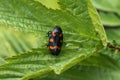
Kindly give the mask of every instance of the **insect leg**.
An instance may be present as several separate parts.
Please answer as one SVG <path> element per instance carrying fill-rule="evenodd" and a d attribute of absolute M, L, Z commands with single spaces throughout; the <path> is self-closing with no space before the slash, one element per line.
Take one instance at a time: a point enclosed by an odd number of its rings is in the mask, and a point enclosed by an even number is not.
<path fill-rule="evenodd" d="M 47 33 L 47 37 L 49 37 L 52 32 L 53 31 L 48 31 Z"/>

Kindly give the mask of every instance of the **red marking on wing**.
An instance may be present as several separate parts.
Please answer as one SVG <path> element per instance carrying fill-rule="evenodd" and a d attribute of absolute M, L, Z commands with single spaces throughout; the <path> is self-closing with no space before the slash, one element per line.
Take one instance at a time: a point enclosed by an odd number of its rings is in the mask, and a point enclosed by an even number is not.
<path fill-rule="evenodd" d="M 51 42 L 53 42 L 53 39 L 48 40 Z"/>
<path fill-rule="evenodd" d="M 52 36 L 56 36 L 57 35 L 53 32 L 52 31 Z"/>
<path fill-rule="evenodd" d="M 50 49 L 53 50 L 54 48 L 54 46 L 50 46 Z"/>
<path fill-rule="evenodd" d="M 60 51 L 61 48 L 57 46 L 50 46 L 50 48 L 51 50 L 56 49 L 58 48 Z"/>

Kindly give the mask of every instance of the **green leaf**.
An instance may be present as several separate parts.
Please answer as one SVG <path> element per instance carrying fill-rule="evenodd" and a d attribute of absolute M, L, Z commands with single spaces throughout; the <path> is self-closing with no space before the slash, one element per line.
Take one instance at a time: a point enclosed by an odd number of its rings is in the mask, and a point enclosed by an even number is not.
<path fill-rule="evenodd" d="M 119 72 L 120 68 L 120 52 L 117 50 L 107 47 L 106 48 L 101 50 L 98 55 L 97 53 L 86 59 L 80 62 L 80 65 L 87 66 L 93 66 L 106 69 L 114 70 L 118 70 Z"/>
<path fill-rule="evenodd" d="M 16 77 L 14 76 L 20 76 L 18 77 L 19 79 L 23 77 L 24 80 L 25 78 L 25 80 L 29 78 L 30 77 L 36 76 L 41 74 L 46 73 L 49 71 L 54 70 L 55 72 L 55 73 L 59 74 L 65 70 L 76 64 L 80 61 L 90 56 L 84 54 L 84 52 L 83 54 L 79 54 L 79 52 L 83 52 L 83 51 L 76 50 L 66 49 L 61 52 L 65 54 L 62 54 L 58 56 L 49 55 L 49 51 L 45 49 L 34 49 L 34 50 L 21 55 L 17 56 L 7 59 L 8 64 L 6 64 L 0 67 L 0 73 L 3 72 L 6 74 L 2 74 L 1 73 L 0 78 L 4 78 L 1 76 L 3 75 L 7 77 L 3 77 L 7 79 L 8 78 L 13 79 Z M 10 76 L 9 77 L 5 75 L 12 75 Z M 14 71 L 14 74 L 10 73 Z M 16 74 L 16 73 L 20 73 L 21 74 Z M 76 54 L 76 55 L 74 54 L 75 52 Z M 13 76 L 15 77 L 10 77 L 12 76 Z M 69 53 L 70 52 L 72 53 Z M 18 71 L 15 71 L 16 70 Z"/>
<path fill-rule="evenodd" d="M 118 28 L 108 28 L 107 30 L 106 28 L 106 33 L 109 41 L 112 43 L 114 41 L 115 41 L 119 44 L 117 45 L 120 45 L 120 29 Z"/>
<path fill-rule="evenodd" d="M 107 12 L 99 11 L 99 14 L 101 18 L 102 22 L 105 26 L 113 27 L 116 26 L 120 26 L 120 15 L 114 14 L 116 13 L 112 13 L 108 12 L 110 13 Z"/>
<path fill-rule="evenodd" d="M 60 80 L 89 80 L 87 79 L 92 80 L 116 80 L 120 79 L 120 74 L 119 76 L 120 71 L 118 70 L 113 70 L 96 67 L 90 66 L 75 66 L 73 67 L 60 75 L 56 75 L 52 73 L 49 73 L 45 75 L 42 75 L 42 76 L 30 79 L 31 80 L 57 80 L 55 79 Z"/>
<path fill-rule="evenodd" d="M 17 52 L 17 54 L 20 53 L 24 53 L 22 52 L 27 51 L 34 47 L 37 47 L 36 42 L 37 44 L 37 39 L 35 38 L 33 34 L 30 34 L 18 32 L 13 30 L 14 29 L 7 30 L 7 28 L 1 28 L 0 26 L 0 50 L 1 48 L 0 53 L 0 57 L 4 58 L 12 56 L 16 54 Z M 27 40 L 26 38 L 27 36 Z"/>
<path fill-rule="evenodd" d="M 60 10 L 49 9 L 37 1 L 31 0 L 22 0 L 18 1 L 14 0 L 1 0 L 0 7 L 0 24 L 13 27 L 13 26 L 20 30 L 31 32 L 33 32 L 38 33 L 42 35 L 49 31 L 50 30 L 56 25 L 60 25 L 65 33 L 65 34 L 74 35 L 74 34 L 77 35 L 82 38 L 84 37 L 88 39 L 88 38 L 99 39 L 99 38 L 102 39 L 103 44 L 106 45 L 106 38 L 105 33 L 103 29 L 98 16 L 95 10 L 91 4 L 89 0 L 81 1 L 76 0 L 70 1 L 69 2 L 65 0 L 59 0 L 59 2 Z M 15 4 L 18 3 L 20 4 Z M 82 8 L 83 7 L 85 8 Z"/>
<path fill-rule="evenodd" d="M 116 57 L 116 59 L 114 58 L 118 53 L 119 55 L 118 51 L 117 54 L 114 54 L 114 52 L 110 51 L 110 49 L 104 49 L 106 50 L 102 50 L 102 52 L 98 54 L 95 54 L 88 58 L 80 62 L 80 65 L 87 66 L 93 66 L 101 68 L 115 70 L 119 70 L 120 66 L 119 62 Z M 111 56 L 113 54 L 115 55 Z M 104 63 L 103 64 L 103 62 L 104 62 Z"/>
<path fill-rule="evenodd" d="M 40 2 L 41 3 L 48 8 L 55 9 L 60 9 L 59 3 L 58 5 L 59 0 L 34 0 Z"/>
<path fill-rule="evenodd" d="M 94 55 L 91 56 L 83 60 L 79 63 L 79 65 L 88 66 L 93 66 L 101 68 L 109 69 L 114 70 L 119 70 L 120 68 L 120 52 L 118 50 L 111 48 L 107 47 L 104 49 L 100 49 L 102 50 L 98 53 L 95 52 Z M 117 46 L 116 45 L 118 46 L 119 45 L 114 43 L 111 45 L 115 46 L 113 45 Z"/>
<path fill-rule="evenodd" d="M 107 48 L 103 50 L 98 54 L 97 53 L 86 59 L 80 62 L 79 65 L 73 67 L 59 75 L 55 75 L 55 74 L 51 72 L 52 73 L 45 74 L 41 76 L 35 78 L 35 77 L 30 80 L 55 80 L 55 79 L 60 80 L 74 80 L 72 79 L 79 80 L 97 80 L 95 79 L 100 80 L 116 80 L 120 79 L 120 74 L 119 76 L 120 70 L 120 52 L 115 52 L 117 51 Z"/>
<path fill-rule="evenodd" d="M 93 4 L 97 9 L 106 11 L 110 12 L 114 12 L 120 15 L 120 7 L 119 3 L 120 5 L 120 0 L 92 0 Z"/>
<path fill-rule="evenodd" d="M 96 53 L 93 55 L 83 60 L 78 64 L 80 65 L 75 66 L 64 72 L 59 75 L 57 75 L 51 72 L 47 74 L 41 75 L 43 76 L 35 77 L 31 78 L 30 80 L 57 80 L 55 79 L 60 80 L 74 80 L 72 79 L 79 80 L 97 80 L 95 79 L 100 80 L 116 80 L 120 79 L 120 74 L 119 76 L 120 70 L 120 52 L 113 49 L 111 49 L 107 47 L 107 48 L 104 49 L 99 52 L 99 53 L 100 54 Z"/>
<path fill-rule="evenodd" d="M 0 57 L 0 65 L 7 63 L 5 61 L 5 60 Z"/>
<path fill-rule="evenodd" d="M 59 74 L 75 65 L 81 61 L 89 57 L 102 48 L 107 45 L 106 41 L 107 41 L 105 33 L 95 8 L 91 4 L 90 0 L 59 0 L 57 4 L 60 6 L 60 9 L 52 9 L 45 6 L 43 5 L 46 5 L 38 1 L 30 0 L 0 0 L 0 11 L 1 9 L 0 16 L 0 23 L 1 25 L 5 25 L 11 27 L 15 27 L 19 29 L 20 30 L 31 32 L 38 33 L 41 39 L 40 40 L 41 44 L 40 48 L 35 49 L 30 51 L 23 54 L 17 55 L 14 57 L 9 58 L 5 61 L 9 62 L 1 66 L 0 67 L 0 79 L 7 80 L 22 80 L 20 79 L 26 80 L 33 77 L 42 75 L 47 73 L 53 71 L 57 74 Z M 63 30 L 64 34 L 64 41 L 63 45 L 62 50 L 59 56 L 55 56 L 51 55 L 47 47 L 46 46 L 47 41 L 48 43 L 48 38 L 45 38 L 45 33 L 52 29 L 55 25 L 59 25 Z"/>

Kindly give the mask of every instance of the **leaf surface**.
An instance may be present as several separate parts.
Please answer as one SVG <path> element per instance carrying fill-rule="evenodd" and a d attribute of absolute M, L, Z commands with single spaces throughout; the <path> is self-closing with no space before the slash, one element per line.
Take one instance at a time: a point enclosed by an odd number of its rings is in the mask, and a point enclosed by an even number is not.
<path fill-rule="evenodd" d="M 119 76 L 120 71 L 118 70 L 113 70 L 101 68 L 92 66 L 75 66 L 73 67 L 60 75 L 56 75 L 52 73 L 47 74 L 39 77 L 33 78 L 30 80 L 56 80 L 54 79 L 61 80 L 67 80 L 65 79 L 70 80 L 74 80 L 72 79 L 79 80 L 89 80 L 87 79 L 92 80 L 97 80 L 95 79 L 100 80 L 112 80 L 110 79 L 115 80 L 116 80 L 120 79 L 120 74 Z"/>
<path fill-rule="evenodd" d="M 47 74 L 37 77 L 32 78 L 32 80 L 47 80 L 51 79 L 52 80 L 56 79 L 61 80 L 74 80 L 72 79 L 79 80 L 97 80 L 95 79 L 100 80 L 118 80 L 120 77 L 119 72 L 120 74 L 120 52 L 107 48 L 103 50 L 102 51 L 102 52 L 95 54 L 88 58 L 80 62 L 79 65 L 77 65 L 73 67 L 59 75 L 55 75 L 55 74 L 51 72 Z"/>
<path fill-rule="evenodd" d="M 4 25 L 19 28 L 19 30 L 21 30 L 25 31 L 38 33 L 42 35 L 49 31 L 50 30 L 56 25 L 58 25 L 62 28 L 65 33 L 66 34 L 73 35 L 77 35 L 81 38 L 97 39 L 101 39 L 104 45 L 106 44 L 106 38 L 105 33 L 101 24 L 98 16 L 94 8 L 91 4 L 89 0 L 81 1 L 76 0 L 70 1 L 69 2 L 65 0 L 60 0 L 59 2 L 60 10 L 49 9 L 41 4 L 40 2 L 32 0 L 23 0 L 19 1 L 11 0 L 1 0 L 0 7 L 1 12 L 0 13 L 0 23 Z M 8 8 L 9 6 L 9 10 Z M 14 16 L 13 14 L 14 12 Z M 16 4 L 17 3 L 19 4 Z M 22 7 L 19 7 L 20 6 Z M 83 7 L 85 8 L 82 8 Z M 42 32 L 43 31 L 45 32 Z"/>
<path fill-rule="evenodd" d="M 106 11 L 110 12 L 114 12 L 120 15 L 120 7 L 119 3 L 120 5 L 120 0 L 92 0 L 93 4 L 97 9 Z"/>
<path fill-rule="evenodd" d="M 117 43 L 117 47 L 118 46 L 120 45 L 120 29 L 118 28 L 107 28 L 106 31 L 107 36 L 109 41 L 112 43 L 114 41 L 118 42 Z"/>
<path fill-rule="evenodd" d="M 107 12 L 99 11 L 99 14 L 103 24 L 106 26 L 111 27 L 115 27 L 115 26 L 119 27 L 120 25 L 120 15 L 118 15 L 114 13 Z"/>
<path fill-rule="evenodd" d="M 1 48 L 0 53 L 0 57 L 5 58 L 15 55 L 16 53 L 19 54 L 29 50 L 34 47 L 39 47 L 35 44 L 37 44 L 37 40 L 33 34 L 23 33 L 15 31 L 12 29 L 7 30 L 7 28 L 0 27 L 0 50 Z M 27 40 L 26 38 L 27 36 Z"/>

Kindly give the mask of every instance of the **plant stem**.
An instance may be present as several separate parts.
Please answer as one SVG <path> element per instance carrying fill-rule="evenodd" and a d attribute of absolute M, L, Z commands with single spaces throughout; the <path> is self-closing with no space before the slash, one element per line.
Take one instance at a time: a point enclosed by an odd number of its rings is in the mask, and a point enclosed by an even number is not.
<path fill-rule="evenodd" d="M 108 43 L 108 47 L 116 50 L 120 51 L 120 47 L 112 45 L 113 44 Z"/>

